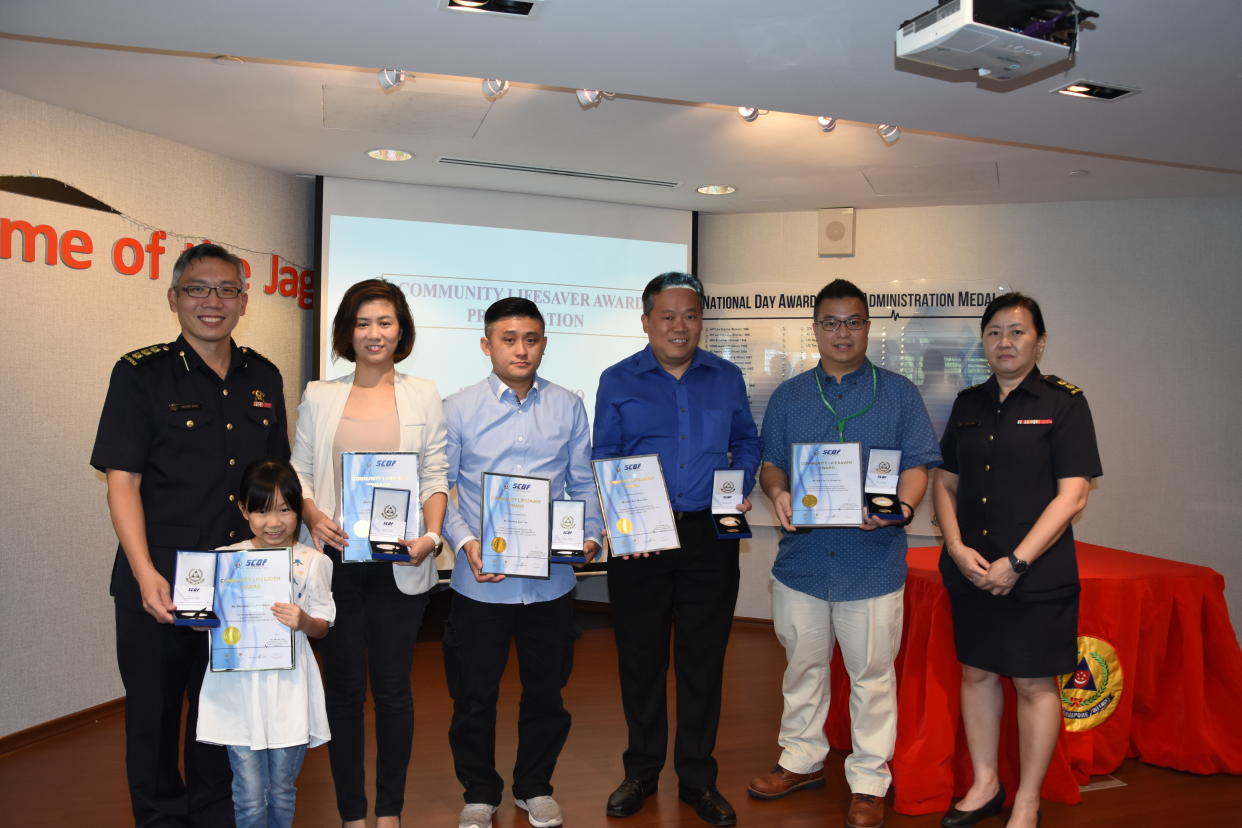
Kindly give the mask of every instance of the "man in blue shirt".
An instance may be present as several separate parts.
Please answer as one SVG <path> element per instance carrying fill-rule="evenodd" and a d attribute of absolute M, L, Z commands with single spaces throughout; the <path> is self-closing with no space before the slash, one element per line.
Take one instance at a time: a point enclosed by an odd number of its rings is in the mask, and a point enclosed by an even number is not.
<path fill-rule="evenodd" d="M 666 679 L 670 635 L 673 631 L 677 703 L 674 763 L 679 779 L 679 795 L 704 820 L 719 827 L 736 824 L 734 810 L 715 787 L 718 766 L 712 756 L 719 719 L 723 665 L 738 589 L 738 541 L 717 539 L 710 512 L 713 472 L 717 469 L 743 469 L 746 493 L 753 487 L 760 446 L 739 368 L 697 347 L 702 329 L 703 288 L 697 277 L 669 272 L 652 280 L 644 290 L 642 323 L 650 345 L 603 371 L 597 393 L 593 456 L 598 459 L 658 453 L 675 518 L 681 548 L 648 555 L 643 553 L 610 560 L 608 574 L 623 703 L 630 738 L 623 759 L 625 779 L 607 801 L 608 816 L 631 816 L 655 790 L 667 751 Z"/>
<path fill-rule="evenodd" d="M 491 472 L 550 479 L 551 497 L 586 501 L 584 555 L 588 561 L 598 552 L 601 526 L 590 461 L 589 427 L 583 403 L 575 394 L 536 375 L 547 343 L 542 315 L 533 301 L 511 296 L 487 308 L 481 350 L 490 357 L 493 371 L 484 380 L 445 399 L 449 487 L 456 485 L 457 497 L 446 515 L 444 534 L 458 552 L 451 582 L 455 593 L 443 641 L 447 683 L 455 704 L 448 738 L 466 803 L 459 820 L 460 828 L 487 828 L 502 798 L 503 782 L 495 768 L 495 723 L 500 681 L 507 663 L 511 639 L 515 638 L 522 686 L 517 753 L 512 790 L 517 804 L 536 828 L 562 825 L 561 809 L 552 797 L 551 777 L 572 721 L 560 694 L 570 675 L 574 638 L 572 594 L 576 580 L 571 566 L 551 562 L 548 580 L 483 574 L 479 537 L 482 473 Z"/>
<path fill-rule="evenodd" d="M 828 673 L 834 640 L 839 643 L 851 682 L 850 712 L 854 750 L 845 761 L 845 773 L 852 795 L 845 823 L 851 828 L 877 828 L 884 823 L 883 799 L 892 779 L 888 768 L 896 738 L 897 697 L 893 664 L 901 639 L 907 545 L 904 530 L 926 492 L 929 467 L 940 465 L 940 453 L 927 413 L 914 385 L 902 376 L 874 366 L 866 357 L 869 321 L 865 294 L 850 282 L 837 279 L 818 293 L 812 324 L 821 358 L 817 366 L 782 383 L 771 396 L 763 422 L 763 460 L 759 480 L 785 530 L 773 568 L 773 616 L 775 631 L 786 650 L 788 663 L 783 682 L 784 706 L 780 734 L 781 756 L 773 771 L 752 780 L 747 791 L 758 799 L 772 799 L 824 784 L 823 764 L 829 749 L 824 729 L 829 704 Z M 789 482 L 791 442 L 860 442 L 864 464 L 872 447 L 902 450 L 898 488 L 903 520 L 884 520 L 872 515 L 856 528 L 793 529 Z"/>

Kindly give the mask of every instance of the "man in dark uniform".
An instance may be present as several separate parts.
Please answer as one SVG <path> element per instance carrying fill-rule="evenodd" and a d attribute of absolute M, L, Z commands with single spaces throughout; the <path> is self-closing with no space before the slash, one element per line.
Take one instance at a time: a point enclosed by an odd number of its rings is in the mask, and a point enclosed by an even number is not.
<path fill-rule="evenodd" d="M 287 459 L 290 454 L 281 373 L 259 353 L 234 345 L 230 336 L 248 304 L 241 260 L 216 244 L 200 244 L 185 251 L 176 263 L 167 297 L 170 309 L 178 315 L 182 333 L 175 342 L 150 346 L 124 355 L 114 366 L 90 463 L 106 474 L 109 511 L 119 542 L 111 583 L 115 604 L 118 667 L 126 690 L 126 765 L 136 826 L 233 826 L 230 776 L 225 748 L 195 742 L 198 696 L 209 653 L 205 635 L 173 624 L 171 593 L 176 549 L 210 549 L 245 538 L 248 532 L 235 502 L 241 471 L 254 459 L 271 456 Z M 184 753 L 185 781 L 177 768 L 182 699 L 188 699 Z"/>

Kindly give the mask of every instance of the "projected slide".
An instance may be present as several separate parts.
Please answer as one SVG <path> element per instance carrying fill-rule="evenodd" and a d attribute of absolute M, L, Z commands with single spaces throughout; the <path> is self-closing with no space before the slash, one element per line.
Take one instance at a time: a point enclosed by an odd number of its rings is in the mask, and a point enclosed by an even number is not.
<path fill-rule="evenodd" d="M 328 360 L 331 318 L 349 286 L 367 278 L 385 278 L 403 289 L 414 317 L 417 336 L 413 354 L 398 366 L 400 371 L 434 380 L 444 397 L 481 379 L 490 371 L 490 363 L 479 347 L 485 309 L 496 300 L 509 296 L 523 296 L 535 302 L 544 314 L 549 343 L 539 374 L 580 394 L 593 417 L 595 392 L 601 370 L 647 344 L 640 323 L 642 287 L 654 276 L 664 271 L 688 269 L 687 243 L 338 214 L 325 216 L 327 281 L 320 296 L 326 321 L 321 332 L 321 369 L 323 378 L 339 377 L 352 371 L 352 363 Z"/>

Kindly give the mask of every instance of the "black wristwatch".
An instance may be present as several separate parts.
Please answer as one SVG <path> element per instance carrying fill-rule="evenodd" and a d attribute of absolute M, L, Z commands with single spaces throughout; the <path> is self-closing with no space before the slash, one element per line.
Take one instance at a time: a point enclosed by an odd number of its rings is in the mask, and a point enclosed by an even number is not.
<path fill-rule="evenodd" d="M 1009 553 L 1008 559 L 1014 572 L 1019 575 L 1021 575 L 1027 572 L 1029 568 L 1029 563 L 1018 558 L 1013 553 Z"/>

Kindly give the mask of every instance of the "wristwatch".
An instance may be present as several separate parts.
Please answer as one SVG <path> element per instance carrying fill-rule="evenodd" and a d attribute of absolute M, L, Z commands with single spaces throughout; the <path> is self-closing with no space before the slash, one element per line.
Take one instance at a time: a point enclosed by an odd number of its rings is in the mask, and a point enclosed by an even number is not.
<path fill-rule="evenodd" d="M 429 530 L 423 537 L 426 537 L 432 540 L 433 544 L 433 553 L 431 554 L 438 556 L 441 552 L 443 548 L 443 538 L 438 534 Z"/>
<path fill-rule="evenodd" d="M 1021 575 L 1027 572 L 1029 568 L 1029 563 L 1018 558 L 1013 553 L 1009 553 L 1008 559 L 1014 572 L 1019 575 Z"/>

